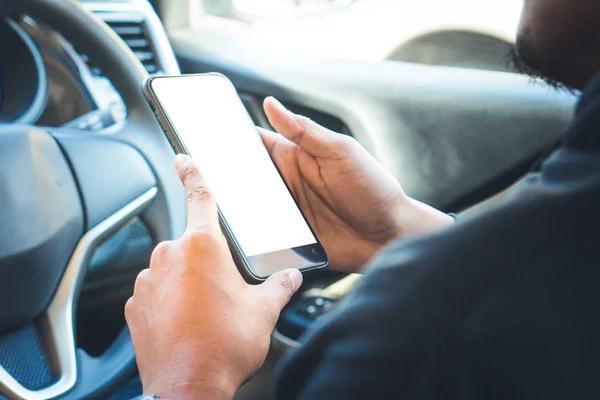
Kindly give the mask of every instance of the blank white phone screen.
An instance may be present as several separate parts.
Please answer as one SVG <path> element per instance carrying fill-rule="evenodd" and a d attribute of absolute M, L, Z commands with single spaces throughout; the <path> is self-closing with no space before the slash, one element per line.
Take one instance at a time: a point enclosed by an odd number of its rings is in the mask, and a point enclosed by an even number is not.
<path fill-rule="evenodd" d="M 191 155 L 196 161 L 213 192 L 220 210 L 240 246 L 247 257 L 316 243 L 316 239 L 309 228 L 274 165 L 263 143 L 230 82 L 219 75 L 206 75 L 156 79 L 152 81 L 152 88 L 164 111 Z"/>

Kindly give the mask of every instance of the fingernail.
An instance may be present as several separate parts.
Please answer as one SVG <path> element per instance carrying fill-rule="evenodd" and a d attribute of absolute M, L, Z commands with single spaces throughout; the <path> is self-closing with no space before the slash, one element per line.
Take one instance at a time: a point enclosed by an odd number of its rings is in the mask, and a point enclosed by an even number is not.
<path fill-rule="evenodd" d="M 295 292 L 299 289 L 302 284 L 303 280 L 303 277 L 301 273 L 298 269 L 293 269 L 289 271 L 289 276 L 292 282 L 293 287 L 293 291 Z"/>
<path fill-rule="evenodd" d="M 190 158 L 188 155 L 182 154 L 178 154 L 175 158 L 175 167 L 178 172 L 181 168 L 183 166 L 189 163 L 191 159 Z"/>

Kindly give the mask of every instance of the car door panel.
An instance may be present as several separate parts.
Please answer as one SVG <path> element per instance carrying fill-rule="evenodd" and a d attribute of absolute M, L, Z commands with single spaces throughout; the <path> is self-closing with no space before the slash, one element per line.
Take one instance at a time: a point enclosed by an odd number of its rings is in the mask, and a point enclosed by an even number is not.
<path fill-rule="evenodd" d="M 291 108 L 303 110 L 317 121 L 336 130 L 344 129 L 358 140 L 399 180 L 410 195 L 442 209 L 454 211 L 480 201 L 505 187 L 526 171 L 535 158 L 557 141 L 570 120 L 575 99 L 571 94 L 553 92 L 543 87 L 533 85 L 524 77 L 513 74 L 392 62 L 379 63 L 334 59 L 273 50 L 222 36 L 208 37 L 193 30 L 174 30 L 170 37 L 183 72 L 190 73 L 217 71 L 227 75 L 243 95 L 256 123 L 264 125 L 266 120 L 260 108 L 260 102 L 266 95 L 274 95 Z"/>

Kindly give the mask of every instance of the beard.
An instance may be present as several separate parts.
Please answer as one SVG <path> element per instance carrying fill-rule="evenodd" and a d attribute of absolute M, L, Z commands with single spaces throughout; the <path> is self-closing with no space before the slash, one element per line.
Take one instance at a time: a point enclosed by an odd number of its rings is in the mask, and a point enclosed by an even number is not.
<path fill-rule="evenodd" d="M 567 92 L 575 95 L 578 91 L 562 82 L 561 82 L 550 77 L 538 69 L 534 67 L 530 60 L 533 59 L 530 51 L 524 46 L 519 46 L 519 48 L 513 45 L 513 47 L 506 56 L 506 64 L 509 70 L 521 74 L 525 75 L 531 78 L 532 82 L 536 83 L 540 83 L 557 91 L 562 92 Z"/>

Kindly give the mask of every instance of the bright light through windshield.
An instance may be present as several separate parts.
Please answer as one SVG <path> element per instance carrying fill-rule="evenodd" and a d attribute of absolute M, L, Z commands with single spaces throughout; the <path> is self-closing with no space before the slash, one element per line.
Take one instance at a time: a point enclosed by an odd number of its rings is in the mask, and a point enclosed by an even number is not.
<path fill-rule="evenodd" d="M 253 0 L 197 0 L 203 3 L 206 15 L 216 17 L 199 23 L 200 27 L 212 27 L 228 36 L 238 36 L 249 44 L 295 52 L 316 54 L 328 57 L 372 61 L 399 61 L 504 71 L 506 67 L 505 57 L 515 37 L 523 0 L 482 1 L 477 0 Z"/>
<path fill-rule="evenodd" d="M 357 0 L 234 0 L 233 3 L 235 8 L 239 13 L 251 16 L 264 17 L 275 17 L 292 16 L 318 14 L 318 13 L 327 12 L 347 6 Z"/>

